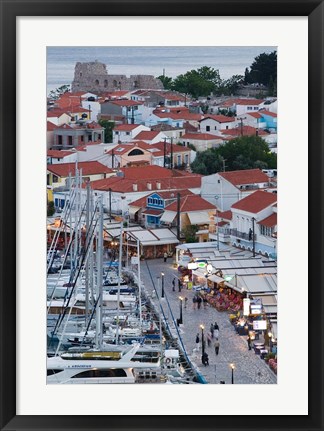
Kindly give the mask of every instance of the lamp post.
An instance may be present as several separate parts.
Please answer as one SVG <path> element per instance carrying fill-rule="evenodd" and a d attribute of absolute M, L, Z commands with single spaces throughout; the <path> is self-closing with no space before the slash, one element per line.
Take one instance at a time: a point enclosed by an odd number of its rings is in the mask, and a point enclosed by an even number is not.
<path fill-rule="evenodd" d="M 179 304 L 180 308 L 180 316 L 178 321 L 179 325 L 182 324 L 183 324 L 183 310 L 182 306 L 183 300 L 184 298 L 181 296 L 179 296 L 179 300 L 180 300 Z"/>
<path fill-rule="evenodd" d="M 204 325 L 201 324 L 200 326 L 201 330 L 201 334 L 202 346 L 202 355 L 204 355 L 205 351 L 204 335 Z"/>
<path fill-rule="evenodd" d="M 271 331 L 268 332 L 269 344 L 269 353 L 271 353 L 271 347 L 272 349 L 271 343 L 272 335 Z"/>
<path fill-rule="evenodd" d="M 234 372 L 235 366 L 232 362 L 230 365 L 231 369 L 231 383 L 234 384 Z"/>
<path fill-rule="evenodd" d="M 161 293 L 161 298 L 164 298 L 164 274 L 165 273 L 161 272 L 161 284 L 162 288 Z"/>

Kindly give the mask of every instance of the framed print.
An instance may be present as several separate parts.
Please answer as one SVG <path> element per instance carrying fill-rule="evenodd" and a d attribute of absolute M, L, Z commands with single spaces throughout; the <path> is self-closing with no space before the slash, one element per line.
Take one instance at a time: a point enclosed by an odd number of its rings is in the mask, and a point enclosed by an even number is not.
<path fill-rule="evenodd" d="M 323 1 L 299 2 L 212 1 L 198 2 L 138 1 L 68 1 L 63 4 L 45 0 L 36 2 L 1 0 L 1 185 L 1 220 L 0 227 L 1 249 L 1 430 L 65 429 L 104 430 L 229 429 L 289 429 L 320 430 L 324 427 L 322 414 L 323 396 L 323 296 L 321 292 L 323 281 L 322 259 L 323 235 L 322 227 L 323 163 Z M 252 371 L 239 382 L 235 381 L 235 367 L 229 368 L 226 384 L 129 385 L 76 385 L 46 384 L 46 343 L 43 292 L 46 281 L 46 208 L 45 178 L 46 174 L 46 126 L 44 116 L 51 72 L 49 54 L 53 53 L 51 65 L 56 65 L 55 87 L 66 79 L 63 48 L 115 47 L 117 59 L 125 47 L 148 47 L 154 52 L 158 70 L 163 70 L 166 59 L 159 61 L 159 48 L 191 47 L 187 60 L 190 65 L 196 49 L 205 46 L 206 52 L 215 47 L 238 47 L 276 47 L 278 55 L 278 104 L 280 149 L 278 156 L 280 190 L 278 194 L 278 282 L 278 329 L 281 341 L 277 376 L 270 385 Z M 249 337 L 265 330 L 267 322 L 259 318 L 251 324 Z M 85 71 L 80 66 L 74 77 L 74 92 Z M 184 305 L 180 297 L 178 326 L 183 325 Z M 164 275 L 161 271 L 157 287 L 164 288 Z M 90 108 L 83 108 L 81 119 L 91 115 Z M 169 259 L 168 253 L 159 255 L 161 265 Z M 201 324 L 202 349 L 207 332 Z M 226 280 L 235 288 L 236 274 Z M 244 302 L 245 315 L 249 315 L 250 303 Z M 272 334 L 266 341 L 272 353 Z M 131 256 L 135 265 L 141 252 Z M 144 49 L 141 59 L 143 69 L 146 61 Z M 120 69 L 118 79 L 123 81 L 124 72 Z M 181 56 L 173 62 L 186 62 Z M 155 212 L 148 212 L 147 217 L 157 216 Z M 190 280 L 183 280 L 191 290 Z M 108 78 L 102 85 L 110 86 Z M 136 70 L 137 75 L 147 74 Z"/>

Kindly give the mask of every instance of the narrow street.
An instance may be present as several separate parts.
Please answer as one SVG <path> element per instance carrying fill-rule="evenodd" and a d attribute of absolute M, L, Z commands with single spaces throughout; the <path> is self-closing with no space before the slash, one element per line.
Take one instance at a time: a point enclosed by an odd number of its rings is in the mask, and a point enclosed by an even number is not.
<path fill-rule="evenodd" d="M 218 312 L 215 308 L 208 305 L 205 309 L 202 303 L 201 309 L 194 309 L 192 299 L 195 291 L 184 289 L 179 294 L 177 281 L 175 285 L 175 291 L 172 290 L 172 280 L 178 276 L 178 271 L 173 266 L 173 259 L 169 257 L 166 263 L 161 259 L 143 261 L 141 265 L 141 278 L 147 293 L 151 295 L 154 290 L 152 283 L 152 279 L 160 296 L 161 294 L 161 273 L 164 272 L 164 291 L 175 319 L 180 318 L 180 303 L 179 296 L 187 297 L 188 301 L 183 301 L 183 322 L 180 333 L 188 355 L 192 362 L 198 366 L 200 372 L 208 383 L 219 383 L 223 381 L 227 384 L 231 383 L 232 374 L 230 363 L 234 363 L 234 384 L 276 384 L 277 378 L 267 365 L 259 356 L 255 354 L 253 349 L 249 351 L 245 336 L 238 336 L 231 324 L 227 312 Z M 196 353 L 196 336 L 198 332 L 201 342 L 201 332 L 200 325 L 204 325 L 204 338 L 206 342 L 206 351 L 209 357 L 209 367 L 201 364 L 201 344 L 200 351 Z M 206 337 L 211 324 L 217 322 L 219 326 L 219 353 L 217 357 L 214 348 L 214 341 L 208 346 Z M 166 300 L 162 300 L 162 305 L 166 315 L 170 314 Z M 158 299 L 153 299 L 157 303 Z"/>

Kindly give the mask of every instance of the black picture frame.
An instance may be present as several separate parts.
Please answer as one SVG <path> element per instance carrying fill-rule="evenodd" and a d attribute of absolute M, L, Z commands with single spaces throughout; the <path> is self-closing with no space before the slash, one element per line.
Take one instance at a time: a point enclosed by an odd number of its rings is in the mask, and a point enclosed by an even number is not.
<path fill-rule="evenodd" d="M 1 99 L 0 192 L 1 212 L 0 235 L 0 264 L 1 288 L 0 292 L 1 320 L 1 369 L 0 418 L 1 430 L 137 430 L 230 430 L 302 430 L 315 431 L 324 429 L 323 412 L 323 314 L 323 175 L 324 168 L 323 159 L 323 103 L 324 97 L 323 41 L 324 9 L 322 1 L 258 0 L 183 1 L 179 0 L 151 1 L 95 1 L 71 0 L 60 2 L 49 0 L 0 0 L 1 27 Z M 16 416 L 16 369 L 15 365 L 16 349 L 15 333 L 16 329 L 16 213 L 16 149 L 15 145 L 16 127 L 16 16 L 145 16 L 188 16 L 207 15 L 206 10 L 209 16 L 307 16 L 309 28 L 309 86 L 309 213 L 309 260 L 308 264 L 309 276 L 309 347 L 309 414 L 305 416 L 262 416 L 262 420 L 253 421 L 250 416 L 165 416 L 94 416 Z M 299 236 L 306 232 L 306 226 L 300 226 Z M 296 205 L 296 217 L 299 210 Z"/>

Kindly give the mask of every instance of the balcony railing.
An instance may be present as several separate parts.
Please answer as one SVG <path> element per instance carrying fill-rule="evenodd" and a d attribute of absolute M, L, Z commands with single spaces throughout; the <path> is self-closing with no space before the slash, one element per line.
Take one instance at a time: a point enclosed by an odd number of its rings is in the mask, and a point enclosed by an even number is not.
<path fill-rule="evenodd" d="M 230 231 L 230 235 L 238 238 L 243 239 L 247 241 L 253 241 L 253 234 L 251 233 L 249 233 L 241 232 L 236 229 L 229 229 Z M 256 240 L 256 235 L 254 234 L 254 240 Z"/>

